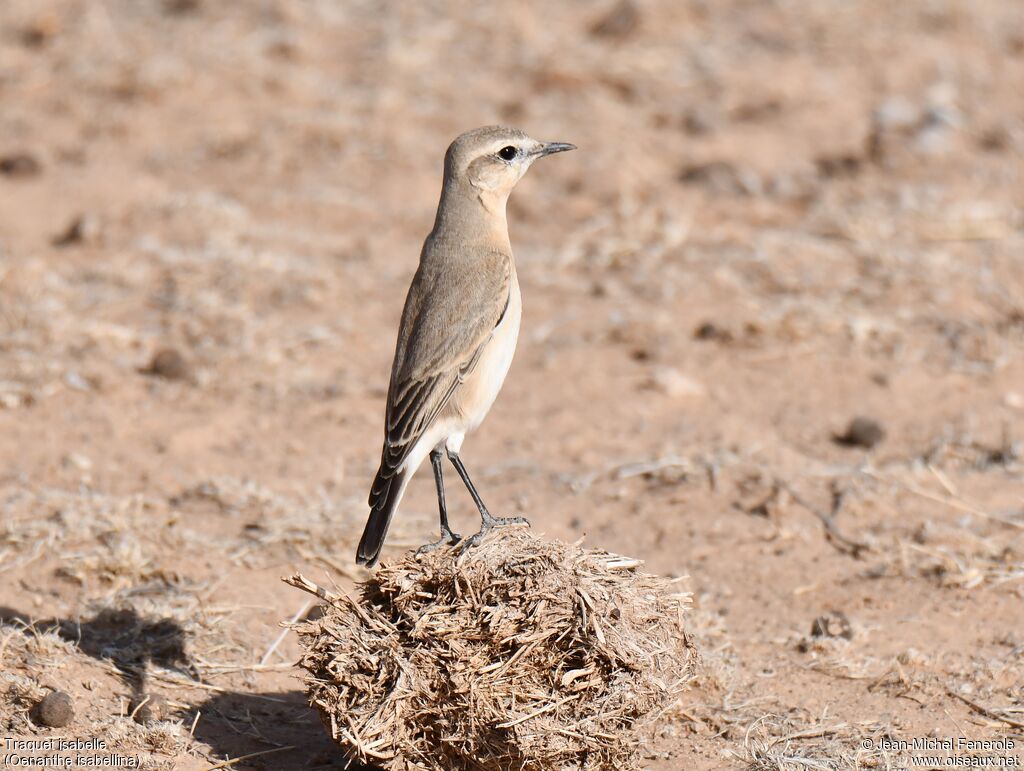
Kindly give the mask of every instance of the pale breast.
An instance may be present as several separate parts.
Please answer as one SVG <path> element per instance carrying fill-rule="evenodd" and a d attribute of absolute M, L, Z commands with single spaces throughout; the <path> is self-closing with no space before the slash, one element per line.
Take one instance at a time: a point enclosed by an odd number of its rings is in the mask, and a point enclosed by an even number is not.
<path fill-rule="evenodd" d="M 476 366 L 453 396 L 449 404 L 455 415 L 463 421 L 462 431 L 471 431 L 483 420 L 496 398 L 502 386 L 512 361 L 516 346 L 520 326 L 522 309 L 520 290 L 515 272 L 513 268 L 508 306 L 490 341 L 486 346 Z"/>

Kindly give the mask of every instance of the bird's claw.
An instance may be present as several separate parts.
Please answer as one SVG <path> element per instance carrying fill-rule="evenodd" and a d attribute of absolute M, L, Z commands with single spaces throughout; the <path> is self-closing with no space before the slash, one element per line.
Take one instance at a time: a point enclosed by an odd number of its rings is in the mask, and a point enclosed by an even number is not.
<path fill-rule="evenodd" d="M 453 546 L 459 543 L 462 538 L 459 534 L 446 529 L 442 529 L 441 537 L 436 541 L 424 545 L 418 548 L 416 552 L 416 556 L 420 556 L 434 551 L 441 547 L 446 545 Z"/>
<path fill-rule="evenodd" d="M 473 547 L 477 546 L 490 531 L 494 528 L 517 525 L 524 525 L 530 528 L 530 522 L 524 517 L 494 517 L 488 514 L 483 516 L 480 530 L 459 544 L 459 552 L 460 556 Z"/>

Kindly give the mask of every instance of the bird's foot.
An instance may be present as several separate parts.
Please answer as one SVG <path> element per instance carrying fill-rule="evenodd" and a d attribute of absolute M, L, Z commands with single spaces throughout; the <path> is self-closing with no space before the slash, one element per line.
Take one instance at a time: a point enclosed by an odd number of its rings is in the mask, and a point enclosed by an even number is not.
<path fill-rule="evenodd" d="M 520 525 L 524 525 L 530 527 L 529 521 L 524 517 L 494 517 L 487 513 L 482 516 L 482 521 L 480 529 L 477 533 L 468 538 L 460 544 L 460 555 L 469 549 L 480 544 L 483 539 L 492 529 L 500 527 Z"/>
<path fill-rule="evenodd" d="M 417 549 L 416 556 L 418 556 L 432 552 L 443 546 L 450 545 L 455 545 L 461 541 L 461 535 L 453 532 L 448 528 L 442 526 L 441 536 L 437 541 L 426 544 Z"/>

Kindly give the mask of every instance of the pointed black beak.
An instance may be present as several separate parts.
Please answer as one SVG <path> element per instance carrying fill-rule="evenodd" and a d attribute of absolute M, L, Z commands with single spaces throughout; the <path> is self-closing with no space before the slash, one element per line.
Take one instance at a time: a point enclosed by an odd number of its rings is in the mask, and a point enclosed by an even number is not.
<path fill-rule="evenodd" d="M 575 145 L 569 143 L 555 142 L 549 142 L 551 143 L 546 143 L 538 150 L 538 155 L 542 157 L 548 155 L 577 149 Z"/>

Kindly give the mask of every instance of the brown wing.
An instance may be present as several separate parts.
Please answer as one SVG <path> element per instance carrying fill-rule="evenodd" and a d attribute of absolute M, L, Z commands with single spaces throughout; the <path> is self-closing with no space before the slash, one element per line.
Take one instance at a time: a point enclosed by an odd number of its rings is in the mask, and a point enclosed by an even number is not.
<path fill-rule="evenodd" d="M 511 259 L 498 251 L 422 262 L 407 297 L 400 328 L 387 403 L 385 438 L 379 480 L 390 478 L 401 465 L 416 442 L 429 427 L 467 375 L 472 371 L 506 308 L 510 291 Z"/>

